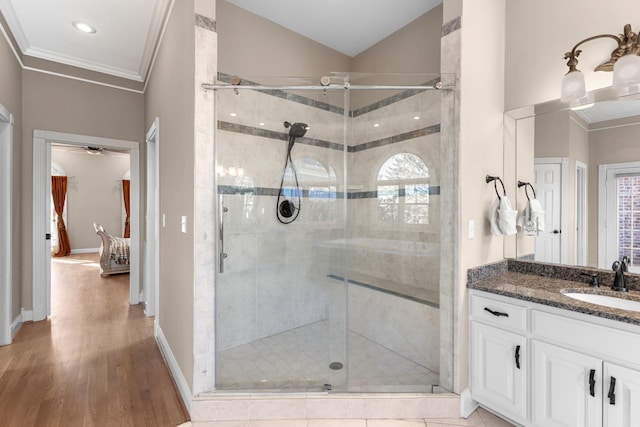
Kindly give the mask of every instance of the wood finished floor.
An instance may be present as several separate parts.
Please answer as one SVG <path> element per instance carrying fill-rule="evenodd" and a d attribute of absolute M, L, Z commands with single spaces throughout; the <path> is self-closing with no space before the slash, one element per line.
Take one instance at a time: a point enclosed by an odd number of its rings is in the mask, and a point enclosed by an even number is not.
<path fill-rule="evenodd" d="M 140 306 L 130 306 L 128 302 L 128 274 L 100 278 L 97 254 L 85 254 L 56 259 L 52 263 L 52 315 L 46 321 L 25 323 L 10 346 L 0 347 L 0 426 L 176 426 L 188 420 L 188 415 L 174 386 L 153 335 L 153 318 L 146 318 Z"/>

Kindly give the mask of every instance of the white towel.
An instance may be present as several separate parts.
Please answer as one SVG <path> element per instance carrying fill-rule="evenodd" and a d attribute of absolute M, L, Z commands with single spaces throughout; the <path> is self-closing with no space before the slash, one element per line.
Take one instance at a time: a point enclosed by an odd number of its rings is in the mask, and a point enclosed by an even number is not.
<path fill-rule="evenodd" d="M 492 235 L 502 235 L 502 233 L 498 226 L 498 210 L 500 202 L 498 198 L 496 198 L 493 203 L 490 210 L 489 215 L 490 227 Z"/>
<path fill-rule="evenodd" d="M 500 205 L 498 209 L 498 226 L 504 235 L 512 235 L 517 233 L 516 225 L 517 217 L 517 211 L 511 208 L 511 204 L 509 200 L 505 195 L 500 198 Z"/>
<path fill-rule="evenodd" d="M 524 235 L 538 235 L 540 231 L 544 231 L 545 227 L 544 211 L 542 209 L 541 203 L 536 199 L 529 199 L 521 214 L 519 216 L 517 222 L 519 227 L 521 228 Z"/>
<path fill-rule="evenodd" d="M 495 199 L 494 203 L 493 203 L 489 213 L 489 217 L 491 228 L 491 233 L 494 235 L 511 235 L 516 234 L 517 230 L 516 228 L 517 210 L 512 209 L 510 201 L 506 196 L 503 196 L 499 199 Z"/>

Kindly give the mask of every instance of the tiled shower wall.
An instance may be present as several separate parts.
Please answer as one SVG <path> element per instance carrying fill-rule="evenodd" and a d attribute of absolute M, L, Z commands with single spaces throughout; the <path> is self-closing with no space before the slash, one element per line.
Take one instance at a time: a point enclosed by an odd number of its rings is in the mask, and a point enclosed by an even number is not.
<path fill-rule="evenodd" d="M 218 195 L 229 210 L 224 214 L 224 250 L 228 255 L 217 285 L 217 317 L 218 351 L 328 318 L 340 317 L 344 303 L 339 281 L 327 277 L 357 274 L 373 276 L 390 285 L 409 285 L 431 291 L 435 298 L 427 305 L 387 293 L 351 285 L 349 292 L 349 328 L 431 369 L 437 370 L 439 363 L 439 328 L 438 297 L 439 293 L 440 189 L 440 92 L 434 90 L 404 94 L 344 115 L 344 91 L 327 91 L 326 96 L 308 96 L 300 91 L 295 95 L 244 90 L 218 90 L 217 95 L 217 179 Z M 381 224 L 377 218 L 377 174 L 380 167 L 391 155 L 402 152 L 417 154 L 429 168 L 429 224 Z M 304 194 L 300 218 L 285 227 L 276 221 L 276 198 L 286 154 L 287 131 L 282 124 L 286 121 L 307 123 L 310 127 L 304 138 L 298 139 L 292 153 L 295 160 L 306 157 L 318 160 L 336 178 L 320 177 L 313 185 L 329 189 L 329 193 Z M 348 257 L 343 250 L 345 241 L 364 243 L 349 248 Z M 345 173 L 344 139 L 348 142 Z M 346 212 L 343 195 L 346 190 L 348 195 Z M 301 186 L 307 190 L 310 183 L 302 181 Z"/>

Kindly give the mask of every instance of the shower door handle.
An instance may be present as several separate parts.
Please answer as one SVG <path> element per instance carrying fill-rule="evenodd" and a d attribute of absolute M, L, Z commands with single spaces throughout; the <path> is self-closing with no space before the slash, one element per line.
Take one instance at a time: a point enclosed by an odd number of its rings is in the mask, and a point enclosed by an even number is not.
<path fill-rule="evenodd" d="M 220 195 L 219 200 L 219 238 L 220 242 L 219 265 L 219 273 L 224 273 L 224 262 L 228 255 L 225 251 L 224 246 L 224 213 L 228 212 L 228 208 L 223 206 L 223 197 L 224 196 Z"/>

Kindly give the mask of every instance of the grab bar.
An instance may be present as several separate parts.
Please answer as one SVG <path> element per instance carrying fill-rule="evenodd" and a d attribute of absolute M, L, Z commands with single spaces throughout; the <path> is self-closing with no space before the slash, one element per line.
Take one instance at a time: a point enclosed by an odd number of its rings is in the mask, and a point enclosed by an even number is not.
<path fill-rule="evenodd" d="M 223 197 L 221 194 L 219 197 L 219 237 L 220 241 L 219 272 L 224 274 L 224 261 L 228 256 L 224 249 L 224 213 L 228 212 L 228 208 L 223 205 Z"/>

